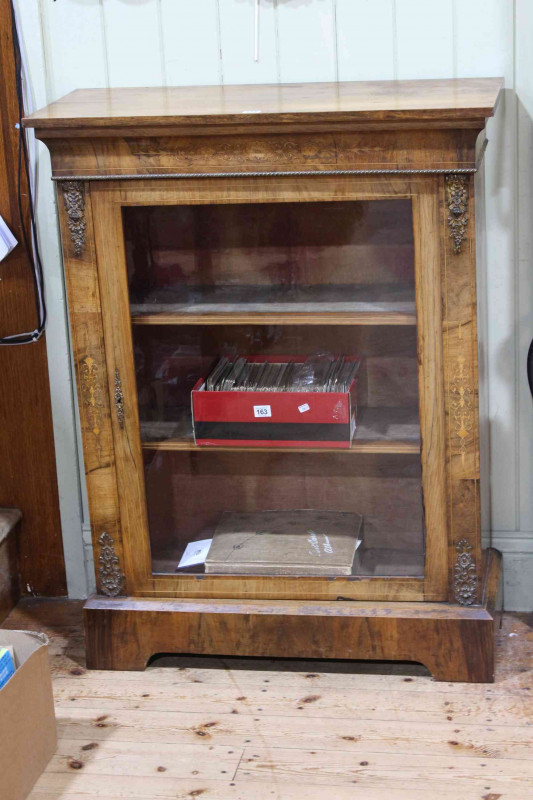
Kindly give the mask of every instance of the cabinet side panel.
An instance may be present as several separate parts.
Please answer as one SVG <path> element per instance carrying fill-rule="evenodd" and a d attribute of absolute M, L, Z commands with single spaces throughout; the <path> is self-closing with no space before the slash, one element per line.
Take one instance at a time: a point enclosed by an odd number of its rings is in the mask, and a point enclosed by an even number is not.
<path fill-rule="evenodd" d="M 66 275 L 74 362 L 76 374 L 78 399 L 95 560 L 97 588 L 100 593 L 112 596 L 126 592 L 125 578 L 122 571 L 122 544 L 116 481 L 114 447 L 110 418 L 110 404 L 107 379 L 96 256 L 94 244 L 91 199 L 88 185 L 80 182 L 67 182 L 60 185 L 58 200 Z"/>
<path fill-rule="evenodd" d="M 451 175 L 443 178 L 441 184 L 443 263 L 442 289 L 443 293 L 443 326 L 447 440 L 446 464 L 448 485 L 449 561 L 450 601 L 468 605 L 480 603 L 481 557 L 481 541 L 479 477 L 478 378 L 474 194 L 473 177 L 461 175 Z"/>

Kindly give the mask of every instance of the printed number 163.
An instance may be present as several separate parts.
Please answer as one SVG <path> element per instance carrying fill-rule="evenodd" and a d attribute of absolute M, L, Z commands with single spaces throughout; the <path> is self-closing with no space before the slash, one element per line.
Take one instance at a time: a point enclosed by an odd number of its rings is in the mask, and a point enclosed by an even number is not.
<path fill-rule="evenodd" d="M 271 417 L 271 408 L 268 404 L 264 406 L 254 406 L 254 417 Z"/>

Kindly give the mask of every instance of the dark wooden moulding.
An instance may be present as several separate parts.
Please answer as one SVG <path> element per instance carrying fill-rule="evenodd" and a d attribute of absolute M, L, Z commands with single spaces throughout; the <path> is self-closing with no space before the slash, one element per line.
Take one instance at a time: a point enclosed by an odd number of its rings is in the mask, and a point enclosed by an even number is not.
<path fill-rule="evenodd" d="M 50 148 L 59 202 L 98 591 L 85 607 L 88 666 L 103 669 L 142 669 L 157 652 L 202 653 L 245 656 L 409 660 L 424 663 L 438 680 L 491 681 L 493 677 L 493 629 L 501 559 L 496 550 L 481 551 L 480 514 L 474 173 L 482 166 L 485 121 L 494 111 L 503 82 L 499 79 L 160 89 L 86 90 L 75 92 L 24 120 Z M 416 293 L 418 386 L 426 534 L 424 576 L 419 578 L 303 579 L 153 574 L 144 490 L 143 455 L 136 392 L 122 222 L 122 206 L 264 202 L 299 202 L 301 198 L 318 201 L 408 198 L 412 202 Z M 365 442 L 359 445 L 361 453 L 413 454 L 419 445 Z M 390 320 L 340 318 L 334 324 L 391 324 Z M 299 317 L 302 324 L 330 324 L 325 314 L 319 319 Z M 133 322 L 148 325 L 161 322 L 147 318 Z M 393 324 L 413 324 L 408 317 Z M 236 321 L 220 317 L 218 325 Z"/>

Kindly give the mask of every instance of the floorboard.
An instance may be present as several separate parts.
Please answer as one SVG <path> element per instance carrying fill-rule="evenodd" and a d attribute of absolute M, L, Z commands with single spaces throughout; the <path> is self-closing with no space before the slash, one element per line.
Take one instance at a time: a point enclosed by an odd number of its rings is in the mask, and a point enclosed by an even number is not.
<path fill-rule="evenodd" d="M 203 798 L 210 800 L 346 800 L 458 800 L 525 800 L 533 795 L 533 616 L 504 614 L 496 642 L 496 681 L 493 685 L 436 683 L 420 664 L 270 660 L 161 656 L 143 673 L 86 671 L 80 602 L 25 600 L 9 616 L 3 627 L 44 631 L 49 637 L 59 736 L 58 751 L 31 794 L 29 800 L 150 800 Z"/>

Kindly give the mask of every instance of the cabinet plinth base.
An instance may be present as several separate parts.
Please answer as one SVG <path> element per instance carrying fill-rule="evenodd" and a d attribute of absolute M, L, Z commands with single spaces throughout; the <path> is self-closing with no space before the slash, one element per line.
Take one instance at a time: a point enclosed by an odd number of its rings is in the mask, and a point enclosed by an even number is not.
<path fill-rule="evenodd" d="M 358 659 L 416 661 L 425 665 L 437 681 L 492 682 L 494 673 L 494 632 L 496 596 L 499 584 L 501 557 L 496 550 L 487 550 L 482 605 L 469 607 L 439 603 L 400 603 L 341 601 L 289 601 L 115 598 L 91 597 L 84 608 L 88 669 L 143 670 L 151 656 L 158 653 L 202 654 L 265 657 Z"/>

